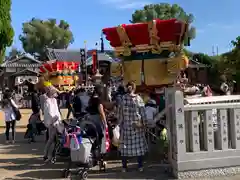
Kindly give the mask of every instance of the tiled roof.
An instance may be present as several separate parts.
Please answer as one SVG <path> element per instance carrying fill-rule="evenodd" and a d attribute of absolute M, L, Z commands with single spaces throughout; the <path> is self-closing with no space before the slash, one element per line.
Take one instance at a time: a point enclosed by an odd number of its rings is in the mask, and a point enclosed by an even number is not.
<path fill-rule="evenodd" d="M 42 62 L 35 59 L 27 54 L 25 54 L 25 53 L 21 55 L 14 58 L 10 59 L 6 61 L 2 64 L 0 66 L 3 67 L 32 67 L 30 68 L 35 67 L 40 67 L 42 63 Z M 34 63 L 23 64 L 17 62 L 21 60 L 21 59 L 25 59 L 23 58 L 31 60 Z"/>
<path fill-rule="evenodd" d="M 209 67 L 209 66 L 199 62 L 192 59 L 189 59 L 189 67 L 192 68 L 196 68 L 205 67 Z"/>
<path fill-rule="evenodd" d="M 15 63 L 3 64 L 2 63 L 1 67 L 5 67 L 20 68 L 30 68 L 39 67 L 43 64 L 20 64 L 16 62 Z"/>
<path fill-rule="evenodd" d="M 49 59 L 50 60 L 67 61 L 81 61 L 80 50 L 76 50 L 60 49 L 52 49 L 48 48 L 47 51 L 47 55 Z M 109 56 L 108 53 L 111 54 L 112 51 L 105 51 L 107 53 L 103 53 L 99 51 L 98 52 L 98 60 L 101 61 L 109 61 L 110 55 Z M 91 57 L 91 51 L 93 50 L 88 50 L 87 55 L 89 57 Z"/>
<path fill-rule="evenodd" d="M 22 75 L 38 75 L 39 73 L 35 71 L 33 71 L 29 69 L 28 70 L 27 68 L 23 70 L 15 73 L 13 74 L 10 75 L 12 76 L 14 76 L 19 75 L 17 76 Z"/>
<path fill-rule="evenodd" d="M 47 55 L 49 59 L 50 60 L 67 61 L 79 61 L 77 62 L 81 61 L 80 50 L 78 51 L 62 49 L 49 49 L 51 48 L 47 49 Z"/>

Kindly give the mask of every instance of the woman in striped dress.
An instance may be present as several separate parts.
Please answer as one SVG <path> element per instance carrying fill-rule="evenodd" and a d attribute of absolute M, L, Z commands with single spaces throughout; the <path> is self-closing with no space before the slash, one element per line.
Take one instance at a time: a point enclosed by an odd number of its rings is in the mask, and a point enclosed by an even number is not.
<path fill-rule="evenodd" d="M 137 157 L 139 171 L 143 171 L 143 157 L 147 151 L 148 147 L 147 142 L 145 136 L 144 126 L 147 122 L 147 120 L 145 110 L 145 105 L 142 98 L 139 95 L 135 94 L 135 90 L 136 86 L 133 82 L 131 82 L 127 84 L 127 86 L 128 94 L 124 95 L 121 103 L 118 107 L 117 116 L 120 126 L 120 144 L 119 149 L 121 154 L 123 171 L 124 173 L 127 169 L 127 158 L 130 157 Z"/>

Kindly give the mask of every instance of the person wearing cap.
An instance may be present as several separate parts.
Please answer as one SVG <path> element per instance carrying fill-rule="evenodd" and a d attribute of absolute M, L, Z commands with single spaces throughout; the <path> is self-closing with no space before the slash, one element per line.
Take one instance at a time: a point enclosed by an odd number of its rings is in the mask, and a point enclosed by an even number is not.
<path fill-rule="evenodd" d="M 44 123 L 48 130 L 48 135 L 49 137 L 45 146 L 44 153 L 44 160 L 45 162 L 50 160 L 53 157 L 49 157 L 49 154 L 52 155 L 52 152 L 49 152 L 53 143 L 55 143 L 55 139 L 57 134 L 57 132 L 62 132 L 64 127 L 61 121 L 61 115 L 59 110 L 58 105 L 56 98 L 58 90 L 55 87 L 51 86 L 47 86 L 46 88 L 45 86 L 46 95 L 46 99 L 44 103 Z"/>
<path fill-rule="evenodd" d="M 155 125 L 154 118 L 157 113 L 157 108 L 156 101 L 152 99 L 150 99 L 146 104 L 145 106 L 147 119 L 148 120 L 148 124 L 151 128 L 152 127 Z"/>

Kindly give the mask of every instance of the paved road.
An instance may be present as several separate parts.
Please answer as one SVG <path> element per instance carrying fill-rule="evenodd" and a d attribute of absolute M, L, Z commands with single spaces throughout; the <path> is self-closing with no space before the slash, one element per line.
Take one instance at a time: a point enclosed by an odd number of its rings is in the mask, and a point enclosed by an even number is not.
<path fill-rule="evenodd" d="M 58 159 L 58 162 L 54 165 L 47 165 L 43 163 L 42 159 L 42 155 L 44 143 L 44 137 L 40 135 L 37 139 L 37 143 L 29 144 L 23 139 L 24 129 L 20 128 L 22 129 L 17 129 L 17 142 L 13 145 L 8 145 L 4 144 L 4 137 L 3 130 L 0 130 L 0 180 L 15 180 L 20 179 L 24 180 L 47 179 L 54 179 L 61 180 L 61 171 L 66 165 L 64 159 Z M 169 180 L 173 179 L 163 172 L 165 167 L 149 163 L 145 165 L 145 173 L 137 173 L 135 166 L 137 165 L 131 164 L 130 168 L 130 172 L 126 173 L 121 173 L 121 166 L 119 160 L 108 160 L 108 167 L 106 173 L 99 173 L 97 167 L 89 172 L 89 180 L 113 180 L 130 179 L 143 180 L 147 179 L 158 180 Z M 236 177 L 215 178 L 211 178 L 211 180 L 239 180 L 240 176 L 234 176 Z M 204 180 L 208 180 L 205 177 Z"/>
<path fill-rule="evenodd" d="M 13 145 L 8 145 L 4 144 L 4 137 L 3 130 L 0 130 L 0 179 L 25 179 L 23 180 L 32 179 L 61 179 L 61 171 L 66 165 L 63 159 L 59 159 L 59 161 L 54 165 L 47 165 L 43 164 L 42 159 L 42 155 L 44 143 L 43 142 L 45 137 L 41 136 L 37 137 L 38 143 L 29 144 L 23 139 L 24 129 L 17 129 L 17 142 Z M 106 179 L 110 180 L 113 179 L 162 179 L 160 180 L 168 179 L 166 175 L 162 174 L 163 168 L 159 168 L 152 165 L 146 172 L 142 173 L 138 173 L 135 169 L 134 164 L 130 166 L 132 172 L 125 173 L 121 173 L 120 162 L 117 160 L 109 160 L 108 163 L 108 167 L 107 172 L 103 173 L 99 173 L 98 169 L 96 168 L 91 171 L 90 170 L 89 179 L 99 179 L 97 180 Z M 150 166 L 149 164 L 145 166 Z"/>
<path fill-rule="evenodd" d="M 42 136 L 37 137 L 37 143 L 29 144 L 23 138 L 25 130 L 26 129 L 20 128 L 17 129 L 17 142 L 13 145 L 8 145 L 4 144 L 5 140 L 4 131 L 1 127 L 0 130 L 0 180 L 15 180 L 20 179 L 24 180 L 45 179 L 56 179 L 61 180 L 61 170 L 65 168 L 66 164 L 64 159 L 58 159 L 58 162 L 54 165 L 47 165 L 43 164 L 42 158 L 42 154 L 44 146 L 44 137 Z M 135 179 L 142 180 L 146 179 L 159 180 L 169 180 L 173 179 L 164 173 L 164 167 L 153 163 L 149 163 L 145 165 L 145 173 L 137 173 L 135 164 L 130 164 L 130 172 L 126 173 L 121 173 L 121 165 L 119 160 L 108 160 L 107 173 L 99 173 L 97 167 L 89 172 L 89 179 L 96 180 L 110 180 L 131 179 Z M 18 123 L 24 127 L 27 123 L 27 118 L 30 112 L 29 110 L 23 110 L 24 115 L 25 113 L 25 118 Z M 239 180 L 240 176 L 236 176 L 234 177 L 214 178 L 214 180 Z M 1 119 L 2 126 L 4 126 L 3 120 Z M 66 110 L 63 110 L 63 114 L 66 114 Z M 208 180 L 205 177 L 204 180 Z M 1 112 L 0 115 L 1 118 Z"/>
<path fill-rule="evenodd" d="M 26 127 L 27 123 L 28 125 L 28 120 L 32 112 L 32 110 L 30 109 L 20 109 L 21 115 L 22 113 L 22 118 L 21 120 L 17 122 L 17 126 L 20 127 Z M 5 119 L 3 111 L 0 111 L 0 128 L 1 128 L 5 127 L 5 123 L 4 119 Z M 67 109 L 61 109 L 62 117 L 65 118 L 66 118 L 67 113 Z"/>

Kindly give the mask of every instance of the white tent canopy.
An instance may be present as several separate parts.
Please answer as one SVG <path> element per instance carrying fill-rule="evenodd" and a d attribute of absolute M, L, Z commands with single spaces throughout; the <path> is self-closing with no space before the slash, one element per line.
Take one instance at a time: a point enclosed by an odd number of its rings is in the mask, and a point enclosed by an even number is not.
<path fill-rule="evenodd" d="M 107 61 L 111 63 L 113 62 L 117 62 L 120 60 L 118 59 L 112 58 L 111 56 L 105 53 L 98 53 L 98 61 Z M 87 57 L 86 64 L 88 66 L 89 66 L 93 64 L 92 56 L 91 55 L 88 59 Z"/>

